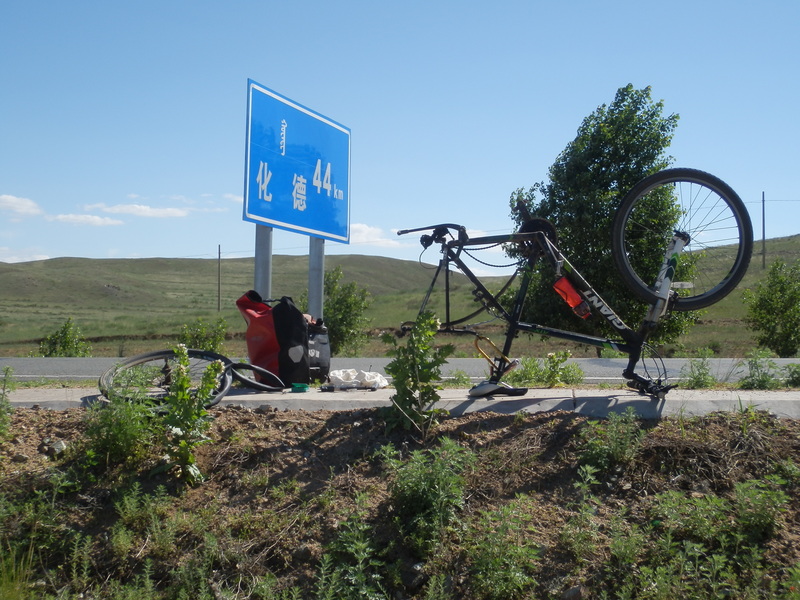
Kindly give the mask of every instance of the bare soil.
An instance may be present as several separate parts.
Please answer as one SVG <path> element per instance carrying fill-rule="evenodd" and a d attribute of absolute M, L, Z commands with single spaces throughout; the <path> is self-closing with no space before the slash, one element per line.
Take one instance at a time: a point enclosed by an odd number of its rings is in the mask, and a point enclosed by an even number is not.
<path fill-rule="evenodd" d="M 68 565 L 82 560 L 96 585 L 114 579 L 131 582 L 150 563 L 154 583 L 165 590 L 213 535 L 216 542 L 209 585 L 215 590 L 240 590 L 240 595 L 219 594 L 218 598 L 246 598 L 247 582 L 274 575 L 277 589 L 295 586 L 310 590 L 322 557 L 362 498 L 363 520 L 371 525 L 375 554 L 392 575 L 383 581 L 394 598 L 424 598 L 425 582 L 436 573 L 445 573 L 452 598 L 473 598 L 470 558 L 465 548 L 469 536 L 455 524 L 447 534 L 440 551 L 428 559 L 415 556 L 398 532 L 390 502 L 391 475 L 374 453 L 388 443 L 407 458 L 412 451 L 433 447 L 445 436 L 474 451 L 479 459 L 468 473 L 464 504 L 457 521 L 465 525 L 520 498 L 526 498 L 522 541 L 537 546 L 536 585 L 520 598 L 595 597 L 602 590 L 614 592 L 602 565 L 608 564 L 611 523 L 619 515 L 644 528 L 652 522 L 653 498 L 671 489 L 695 497 L 712 495 L 730 499 L 736 482 L 768 477 L 779 464 L 800 466 L 800 423 L 759 413 L 719 413 L 700 418 L 640 422 L 646 433 L 634 460 L 599 476 L 590 500 L 582 500 L 576 488 L 585 418 L 569 412 L 510 415 L 478 413 L 444 419 L 425 440 L 406 430 L 387 431 L 378 410 L 343 412 L 260 412 L 238 407 L 215 408 L 210 442 L 198 448 L 198 466 L 208 479 L 195 487 L 184 487 L 171 473 L 150 475 L 158 459 L 155 455 L 133 470 L 114 467 L 81 485 L 54 487 L 53 472 L 72 473 L 82 459 L 85 409 L 58 411 L 19 408 L 12 413 L 9 439 L 0 444 L 0 499 L 18 503 L 40 490 L 60 509 L 58 523 L 39 522 L 37 536 L 48 528 L 51 554 L 38 557 L 37 580 L 50 593 L 76 583 Z M 142 526 L 125 557 L 111 546 L 115 524 L 121 520 L 115 502 L 136 482 L 148 494 L 163 486 L 171 502 L 164 516 L 173 527 L 169 548 L 159 547 L 153 532 Z M 800 564 L 800 497 L 796 481 L 783 484 L 790 497 L 779 517 L 779 525 L 764 544 L 766 580 L 785 581 L 787 569 Z M 565 542 L 563 532 L 582 504 L 590 503 L 597 547 L 578 559 Z M 2 536 L 31 535 L 31 519 L 5 515 Z M 77 531 L 91 541 L 87 557 L 78 557 L 69 542 Z"/>

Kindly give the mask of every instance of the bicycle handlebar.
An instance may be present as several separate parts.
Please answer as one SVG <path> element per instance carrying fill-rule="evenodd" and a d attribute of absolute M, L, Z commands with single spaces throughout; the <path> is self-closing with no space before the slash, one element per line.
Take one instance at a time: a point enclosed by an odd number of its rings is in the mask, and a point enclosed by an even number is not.
<path fill-rule="evenodd" d="M 421 231 L 430 230 L 434 231 L 439 230 L 443 228 L 448 230 L 451 229 L 459 231 L 466 231 L 465 227 L 461 225 L 455 224 L 449 223 L 451 224 L 442 224 L 427 226 L 416 228 L 411 229 L 399 230 L 397 233 L 398 236 Z"/>
<path fill-rule="evenodd" d="M 451 224 L 442 224 L 398 231 L 398 236 L 409 233 L 422 231 L 431 230 L 431 235 L 426 234 L 421 236 L 420 241 L 421 245 L 426 249 L 430 247 L 433 243 L 445 243 L 447 240 L 446 236 L 450 233 L 450 230 L 456 230 L 459 242 L 465 242 L 469 239 L 464 226 L 450 223 Z"/>

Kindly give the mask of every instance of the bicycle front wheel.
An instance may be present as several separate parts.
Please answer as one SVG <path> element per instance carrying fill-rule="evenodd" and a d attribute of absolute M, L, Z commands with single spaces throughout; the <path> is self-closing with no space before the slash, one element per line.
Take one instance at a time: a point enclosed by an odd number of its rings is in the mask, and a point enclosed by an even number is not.
<path fill-rule="evenodd" d="M 688 234 L 689 242 L 679 257 L 672 285 L 679 295 L 673 309 L 685 311 L 701 309 L 716 303 L 732 291 L 741 280 L 749 266 L 753 245 L 752 225 L 744 203 L 730 187 L 717 177 L 696 169 L 676 168 L 656 173 L 638 182 L 623 200 L 616 214 L 612 229 L 612 253 L 616 266 L 627 285 L 640 299 L 652 305 L 658 298 L 653 288 L 664 259 L 664 253 L 675 232 Z"/>
<path fill-rule="evenodd" d="M 100 378 L 98 384 L 101 393 L 109 400 L 122 400 L 147 403 L 157 410 L 164 409 L 164 399 L 169 392 L 177 364 L 177 358 L 174 350 L 163 350 L 143 354 L 128 358 L 104 373 Z M 206 408 L 216 405 L 229 391 L 232 383 L 230 368 L 232 363 L 227 357 L 213 352 L 191 349 L 187 350 L 189 361 L 187 373 L 190 380 L 190 392 L 196 391 L 208 366 L 212 363 L 218 361 L 225 367 L 216 387 L 205 401 Z"/>

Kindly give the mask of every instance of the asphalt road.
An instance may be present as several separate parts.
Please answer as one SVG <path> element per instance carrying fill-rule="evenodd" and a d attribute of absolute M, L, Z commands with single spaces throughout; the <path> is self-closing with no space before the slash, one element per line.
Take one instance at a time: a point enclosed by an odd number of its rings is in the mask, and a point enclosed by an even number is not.
<path fill-rule="evenodd" d="M 43 358 L 39 357 L 13 358 L 0 357 L 0 373 L 7 365 L 13 369 L 13 376 L 16 381 L 65 380 L 93 382 L 97 380 L 101 374 L 119 362 L 117 358 Z M 628 359 L 611 359 L 594 358 L 590 359 L 569 359 L 578 364 L 584 372 L 584 382 L 590 384 L 623 382 L 622 374 Z M 488 373 L 488 363 L 482 359 L 452 358 L 441 370 L 445 377 L 455 374 L 465 374 L 475 381 L 485 379 Z M 711 373 L 719 382 L 732 383 L 748 372 L 740 359 L 720 358 L 709 360 Z M 385 374 L 385 366 L 392 359 L 386 358 L 332 358 L 331 369 L 353 369 Z M 669 381 L 679 381 L 688 364 L 688 359 L 663 359 Z M 773 359 L 779 367 L 791 363 L 799 363 L 800 359 Z M 637 372 L 644 373 L 641 364 Z"/>

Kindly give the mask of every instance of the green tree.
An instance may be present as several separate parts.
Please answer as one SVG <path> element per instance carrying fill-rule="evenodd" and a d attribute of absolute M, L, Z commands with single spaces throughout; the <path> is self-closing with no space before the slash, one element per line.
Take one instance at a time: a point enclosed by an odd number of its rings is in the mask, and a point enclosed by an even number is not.
<path fill-rule="evenodd" d="M 749 329 L 756 331 L 758 344 L 771 350 L 781 357 L 795 356 L 800 348 L 800 261 L 788 266 L 783 260 L 776 260 L 770 267 L 766 279 L 758 283 L 753 290 L 746 290 L 744 297 L 748 310 L 745 321 Z"/>
<path fill-rule="evenodd" d="M 513 219 L 521 227 L 524 217 L 517 204 L 523 204 L 531 216 L 549 220 L 557 229 L 560 249 L 591 284 L 630 326 L 636 327 L 648 308 L 633 297 L 617 273 L 610 251 L 612 222 L 617 208 L 625 194 L 643 177 L 668 167 L 673 159 L 666 154 L 679 118 L 677 114 L 665 115 L 663 101 L 652 101 L 650 87 L 639 90 L 629 85 L 618 90 L 612 104 L 600 106 L 583 121 L 574 140 L 569 143 L 548 171 L 549 183 L 539 182 L 526 190 L 521 188 L 512 193 L 510 201 Z M 554 277 L 549 266 L 539 265 L 528 295 L 525 318 L 558 327 L 594 334 L 610 335 L 611 330 L 605 319 L 578 320 L 552 288 Z M 663 341 L 676 338 L 695 320 L 691 313 L 673 313 L 661 323 L 653 339 Z"/>
<path fill-rule="evenodd" d="M 344 274 L 340 265 L 324 274 L 324 323 L 328 330 L 329 342 L 332 355 L 347 356 L 355 356 L 366 341 L 367 335 L 366 329 L 369 323 L 365 315 L 365 311 L 371 303 L 371 294 L 355 282 L 343 283 Z M 308 310 L 308 295 L 305 291 L 301 296 L 298 305 L 304 312 Z"/>

